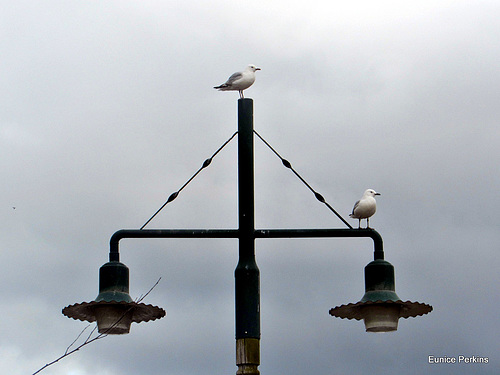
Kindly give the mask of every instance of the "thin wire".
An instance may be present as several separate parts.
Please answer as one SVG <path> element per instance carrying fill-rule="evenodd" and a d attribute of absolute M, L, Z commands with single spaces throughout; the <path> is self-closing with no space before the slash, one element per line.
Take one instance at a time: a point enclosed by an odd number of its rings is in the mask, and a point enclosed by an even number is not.
<path fill-rule="evenodd" d="M 175 192 L 171 194 L 165 203 L 152 215 L 140 229 L 140 230 L 144 229 L 146 225 L 150 223 L 157 214 L 169 203 L 176 199 L 180 192 L 200 173 L 203 169 L 207 167 L 211 164 L 212 160 L 231 140 L 236 136 L 238 132 L 236 131 L 213 155 L 209 158 L 204 161 L 202 165 L 192 177 L 179 189 Z"/>
<path fill-rule="evenodd" d="M 304 178 L 292 167 L 290 162 L 282 157 L 263 137 L 258 134 L 258 132 L 254 130 L 254 132 L 261 141 L 281 160 L 283 165 L 287 168 L 291 170 L 308 188 L 314 195 L 317 200 L 324 204 L 344 223 L 348 228 L 353 229 L 353 227 L 334 209 L 331 205 L 327 203 L 325 199 L 320 193 L 316 192 Z"/>

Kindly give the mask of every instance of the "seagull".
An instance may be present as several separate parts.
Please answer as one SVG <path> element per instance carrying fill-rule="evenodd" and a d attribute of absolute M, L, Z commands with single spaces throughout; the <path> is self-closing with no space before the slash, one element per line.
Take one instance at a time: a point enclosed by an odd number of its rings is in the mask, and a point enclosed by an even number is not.
<path fill-rule="evenodd" d="M 218 86 L 214 87 L 220 91 L 239 91 L 240 98 L 244 98 L 243 94 L 243 90 L 249 88 L 255 81 L 255 71 L 262 70 L 254 65 L 248 65 L 246 69 L 241 72 L 237 72 L 231 75 L 226 82 Z"/>
<path fill-rule="evenodd" d="M 369 218 L 375 214 L 376 210 L 376 201 L 374 197 L 381 194 L 372 189 L 367 189 L 364 193 L 361 199 L 356 202 L 353 208 L 352 212 L 349 216 L 354 219 L 359 219 L 359 224 L 358 228 L 361 229 L 361 219 L 367 219 L 367 230 L 369 227 Z"/>

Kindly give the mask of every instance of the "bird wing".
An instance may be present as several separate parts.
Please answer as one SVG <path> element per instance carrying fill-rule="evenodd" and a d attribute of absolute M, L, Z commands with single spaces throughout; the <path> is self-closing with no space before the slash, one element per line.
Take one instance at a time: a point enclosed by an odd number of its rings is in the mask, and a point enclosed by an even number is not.
<path fill-rule="evenodd" d="M 358 206 L 360 201 L 360 200 L 359 200 L 355 202 L 352 212 L 353 215 L 355 210 Z"/>
<path fill-rule="evenodd" d="M 236 81 L 237 80 L 241 78 L 242 78 L 243 74 L 241 72 L 237 72 L 237 73 L 232 74 L 228 79 L 225 84 L 230 85 Z"/>

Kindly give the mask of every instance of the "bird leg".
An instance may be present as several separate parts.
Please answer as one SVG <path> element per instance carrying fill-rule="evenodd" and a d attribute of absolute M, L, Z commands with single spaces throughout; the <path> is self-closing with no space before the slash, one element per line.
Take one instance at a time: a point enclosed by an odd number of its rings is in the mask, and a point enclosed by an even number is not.
<path fill-rule="evenodd" d="M 244 98 L 243 91 L 241 90 L 239 90 L 240 98 Z"/>
<path fill-rule="evenodd" d="M 369 224 L 369 218 L 367 218 L 367 228 L 365 229 L 370 229 Z"/>
<path fill-rule="evenodd" d="M 361 219 L 359 219 L 358 225 L 358 229 L 361 229 Z"/>

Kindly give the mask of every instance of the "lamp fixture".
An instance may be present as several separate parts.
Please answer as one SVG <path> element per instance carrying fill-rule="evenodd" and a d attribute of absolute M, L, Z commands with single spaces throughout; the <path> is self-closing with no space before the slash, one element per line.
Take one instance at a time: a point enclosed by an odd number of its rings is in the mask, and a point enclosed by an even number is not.
<path fill-rule="evenodd" d="M 134 302 L 129 294 L 129 270 L 127 266 L 118 261 L 110 261 L 101 267 L 99 273 L 99 294 L 95 300 L 91 302 L 85 302 L 68 306 L 61 311 L 66 316 L 78 320 L 92 322 L 97 322 L 98 332 L 102 334 L 125 334 L 129 333 L 132 322 L 139 323 L 159 319 L 166 315 L 165 310 L 160 307 Z"/>
<path fill-rule="evenodd" d="M 329 314 L 335 317 L 360 320 L 364 320 L 365 326 L 367 332 L 389 332 L 397 330 L 399 318 L 405 318 L 414 317 L 426 314 L 432 311 L 432 306 L 423 303 L 406 301 L 404 303 L 395 292 L 395 286 L 394 267 L 388 262 L 382 259 L 376 259 L 365 266 L 365 294 L 359 302 L 340 306 L 330 309 Z"/>

